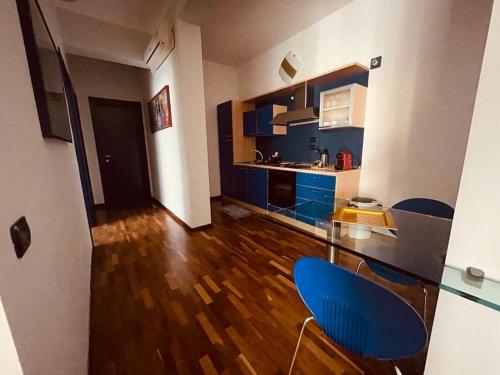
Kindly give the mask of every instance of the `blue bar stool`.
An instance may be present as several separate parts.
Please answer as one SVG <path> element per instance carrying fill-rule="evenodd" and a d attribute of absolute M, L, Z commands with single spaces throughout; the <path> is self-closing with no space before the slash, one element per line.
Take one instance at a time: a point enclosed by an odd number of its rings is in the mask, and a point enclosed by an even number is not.
<path fill-rule="evenodd" d="M 454 215 L 454 209 L 448 205 L 442 202 L 436 200 L 424 198 L 412 198 L 400 202 L 393 206 L 393 208 L 401 210 L 423 214 L 443 218 L 452 219 Z M 426 321 L 427 309 L 427 290 L 421 282 L 417 280 L 399 273 L 372 261 L 366 260 L 361 260 L 356 269 L 356 274 L 358 274 L 361 266 L 364 262 L 377 275 L 385 279 L 401 285 L 414 286 L 420 286 L 422 289 L 424 297 L 424 307 L 423 316 L 424 322 Z"/>
<path fill-rule="evenodd" d="M 291 375 L 306 325 L 313 319 L 319 324 L 326 336 L 347 350 L 358 355 L 385 360 L 394 360 L 413 356 L 426 346 L 428 336 L 424 322 L 414 308 L 393 292 L 364 277 L 321 259 L 308 257 L 299 259 L 294 267 L 294 280 L 299 294 L 313 316 L 304 320 L 298 339 L 289 371 Z"/>

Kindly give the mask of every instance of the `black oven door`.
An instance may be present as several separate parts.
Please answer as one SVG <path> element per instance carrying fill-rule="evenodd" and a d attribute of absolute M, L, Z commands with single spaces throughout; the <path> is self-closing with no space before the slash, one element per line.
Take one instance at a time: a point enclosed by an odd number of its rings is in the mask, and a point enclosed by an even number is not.
<path fill-rule="evenodd" d="M 269 169 L 268 199 L 269 204 L 277 207 L 284 208 L 295 205 L 296 185 L 296 172 Z"/>

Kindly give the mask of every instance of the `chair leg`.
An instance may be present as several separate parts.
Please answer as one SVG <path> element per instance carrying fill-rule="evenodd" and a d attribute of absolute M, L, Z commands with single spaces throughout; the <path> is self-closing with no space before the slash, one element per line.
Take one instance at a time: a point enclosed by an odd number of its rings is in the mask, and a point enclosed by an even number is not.
<path fill-rule="evenodd" d="M 308 322 L 314 319 L 313 317 L 309 317 L 304 320 L 298 339 L 295 350 L 290 367 L 288 374 L 291 375 L 292 373 L 293 368 L 299 348 L 301 340 L 302 337 L 306 326 Z"/>
<path fill-rule="evenodd" d="M 356 274 L 358 274 L 361 266 L 364 262 L 365 264 L 365 260 L 361 260 L 357 267 L 356 272 Z"/>
<path fill-rule="evenodd" d="M 427 301 L 428 293 L 426 287 L 422 285 L 422 288 L 424 296 L 424 308 L 423 317 L 424 323 L 426 323 L 427 307 Z"/>

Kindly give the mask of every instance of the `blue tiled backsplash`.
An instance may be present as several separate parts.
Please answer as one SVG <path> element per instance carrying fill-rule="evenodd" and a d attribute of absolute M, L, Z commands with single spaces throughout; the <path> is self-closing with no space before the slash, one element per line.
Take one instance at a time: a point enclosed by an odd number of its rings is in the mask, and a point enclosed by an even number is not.
<path fill-rule="evenodd" d="M 277 151 L 284 161 L 297 161 L 312 162 L 319 159 L 319 154 L 315 151 L 309 151 L 309 137 L 317 137 L 316 146 L 321 149 L 327 148 L 329 152 L 331 161 L 334 162 L 336 153 L 346 148 L 353 153 L 353 165 L 359 165 L 361 162 L 364 129 L 360 128 L 347 128 L 328 130 L 319 130 L 317 122 L 312 124 L 292 127 L 288 127 L 288 134 L 284 136 L 258 137 L 256 143 L 256 147 L 260 151 L 267 157 Z"/>
<path fill-rule="evenodd" d="M 343 128 L 327 130 L 319 130 L 318 122 L 310 124 L 295 126 L 289 126 L 288 131 L 286 136 L 275 136 L 257 137 L 256 142 L 257 149 L 263 153 L 266 158 L 273 153 L 277 151 L 284 161 L 295 161 L 312 162 L 319 159 L 319 154 L 315 151 L 309 151 L 310 137 L 316 137 L 316 146 L 321 149 L 327 148 L 329 152 L 331 162 L 334 162 L 336 153 L 342 150 L 347 149 L 353 153 L 353 165 L 361 165 L 364 128 Z M 345 79 L 336 81 L 320 86 L 314 88 L 314 106 L 319 107 L 320 92 L 353 83 L 357 83 L 368 87 L 368 73 L 363 73 Z M 289 98 L 284 98 L 274 103 L 276 104 L 287 104 L 290 110 L 294 105 L 289 102 Z"/>

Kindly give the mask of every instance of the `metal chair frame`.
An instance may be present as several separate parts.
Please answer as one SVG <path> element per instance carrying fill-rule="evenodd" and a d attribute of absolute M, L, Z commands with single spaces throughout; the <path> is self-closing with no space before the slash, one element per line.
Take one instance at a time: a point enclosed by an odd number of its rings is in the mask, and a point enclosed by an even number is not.
<path fill-rule="evenodd" d="M 427 310 L 427 304 L 428 292 L 424 284 L 418 284 L 417 280 L 415 284 L 415 285 L 419 285 L 422 289 L 422 290 L 424 297 L 424 306 L 422 320 L 423 318 L 424 323 L 426 322 Z M 361 260 L 356 269 L 356 274 L 359 274 L 359 271 L 362 264 L 365 263 L 366 265 L 366 261 L 365 260 Z M 384 277 L 382 276 L 381 276 L 382 278 Z"/>

